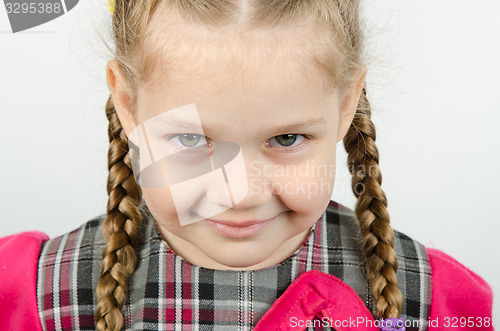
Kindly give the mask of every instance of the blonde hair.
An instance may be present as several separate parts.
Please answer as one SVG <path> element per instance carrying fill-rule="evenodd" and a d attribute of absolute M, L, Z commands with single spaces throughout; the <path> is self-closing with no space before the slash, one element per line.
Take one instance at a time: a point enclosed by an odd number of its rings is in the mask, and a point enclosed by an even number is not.
<path fill-rule="evenodd" d="M 159 63 L 175 51 L 167 46 L 158 48 L 153 45 L 169 44 L 168 36 L 151 33 L 148 28 L 148 24 L 156 11 L 167 9 L 186 18 L 193 23 L 215 28 L 243 26 L 248 29 L 284 26 L 309 20 L 319 27 L 328 28 L 330 33 L 321 35 L 308 46 L 303 45 L 316 66 L 324 73 L 329 85 L 339 87 L 341 91 L 356 79 L 355 74 L 362 63 L 363 36 L 359 20 L 359 0 L 250 0 L 238 2 L 227 0 L 116 0 L 112 20 L 115 54 L 133 94 L 139 82 L 147 82 L 156 74 Z M 387 199 L 381 187 L 381 176 L 374 124 L 371 119 L 371 109 L 364 86 L 353 121 L 344 139 L 344 145 L 348 154 L 348 164 L 352 177 L 352 188 L 357 199 L 355 214 L 360 226 L 364 242 L 364 250 L 367 260 L 365 271 L 375 300 L 378 314 L 382 318 L 399 317 L 404 302 L 396 279 L 397 259 L 394 249 L 394 237 L 387 208 Z M 110 144 L 108 156 L 108 195 L 107 216 L 103 224 L 103 232 L 107 242 L 102 254 L 103 260 L 100 280 L 97 287 L 97 305 L 95 317 L 98 330 L 119 330 L 123 325 L 123 317 L 121 312 L 127 291 L 127 283 L 136 266 L 136 254 L 134 248 L 141 219 L 139 209 L 142 197 L 141 189 L 134 179 L 128 147 L 127 137 L 119 121 L 111 97 L 106 104 L 106 115 L 109 121 L 108 133 Z M 135 108 L 136 95 L 133 95 L 131 107 Z"/>

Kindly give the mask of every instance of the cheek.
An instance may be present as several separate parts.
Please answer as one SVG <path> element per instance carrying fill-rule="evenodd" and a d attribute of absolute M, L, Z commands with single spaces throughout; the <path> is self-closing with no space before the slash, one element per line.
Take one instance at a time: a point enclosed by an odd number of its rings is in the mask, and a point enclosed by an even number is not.
<path fill-rule="evenodd" d="M 201 220 L 201 216 L 194 213 L 198 211 L 194 208 L 194 204 L 202 200 L 207 193 L 207 188 L 211 178 L 205 178 L 208 176 L 200 176 L 170 185 L 166 182 L 167 188 L 142 187 L 145 200 L 153 215 L 160 222 L 165 225 L 174 223 L 184 225 Z M 209 211 L 207 217 L 218 213 Z M 155 175 L 159 178 L 161 174 L 157 173 Z M 201 212 L 200 215 L 206 215 Z"/>
<path fill-rule="evenodd" d="M 286 167 L 285 175 L 281 176 L 275 176 L 273 185 L 274 191 L 287 206 L 289 208 L 299 214 L 310 215 L 320 215 L 326 207 L 332 195 L 335 179 L 335 150 L 328 155 L 322 153 L 315 158 L 309 159 L 301 163 Z"/>
<path fill-rule="evenodd" d="M 145 201 L 150 211 L 157 221 L 163 224 L 174 223 L 178 224 L 178 218 L 176 209 L 170 192 L 168 189 L 160 188 L 143 188 L 142 189 Z"/>

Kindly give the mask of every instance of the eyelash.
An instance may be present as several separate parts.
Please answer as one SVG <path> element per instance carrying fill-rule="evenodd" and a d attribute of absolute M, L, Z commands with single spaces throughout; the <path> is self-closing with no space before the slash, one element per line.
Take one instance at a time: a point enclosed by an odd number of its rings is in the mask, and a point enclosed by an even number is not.
<path fill-rule="evenodd" d="M 291 153 L 299 151 L 306 146 L 303 146 L 310 141 L 310 137 L 309 135 L 301 134 L 281 134 L 283 135 L 278 135 L 271 138 L 266 142 L 266 146 L 274 149 L 279 149 L 283 152 L 289 152 Z M 303 138 L 296 145 L 294 140 L 294 145 L 288 146 L 283 146 L 278 144 L 278 146 L 274 146 L 270 144 L 270 141 L 277 138 L 278 137 L 282 136 L 286 136 L 287 135 L 291 135 L 299 137 L 299 136 Z"/>

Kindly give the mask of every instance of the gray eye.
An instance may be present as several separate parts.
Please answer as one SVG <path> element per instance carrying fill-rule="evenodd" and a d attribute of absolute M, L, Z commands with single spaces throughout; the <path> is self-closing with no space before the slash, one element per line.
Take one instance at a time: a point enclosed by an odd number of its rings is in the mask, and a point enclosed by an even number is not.
<path fill-rule="evenodd" d="M 304 139 L 304 135 L 294 134 L 286 134 L 282 135 L 276 136 L 270 139 L 269 143 L 271 146 L 280 147 L 288 147 L 292 146 L 298 142 L 299 143 Z"/>
<path fill-rule="evenodd" d="M 281 135 L 274 137 L 276 140 L 281 146 L 288 147 L 292 145 L 296 142 L 297 138 L 297 135 L 295 134 L 284 134 L 286 135 Z"/>
<path fill-rule="evenodd" d="M 178 135 L 179 142 L 185 147 L 193 147 L 195 146 L 201 141 L 202 137 L 201 135 L 193 134 L 180 134 L 182 135 Z"/>
<path fill-rule="evenodd" d="M 307 137 L 301 134 L 284 134 L 282 135 L 275 136 L 268 140 L 267 144 L 266 145 L 275 147 L 284 148 L 288 148 L 295 147 L 301 144 L 306 138 Z"/>

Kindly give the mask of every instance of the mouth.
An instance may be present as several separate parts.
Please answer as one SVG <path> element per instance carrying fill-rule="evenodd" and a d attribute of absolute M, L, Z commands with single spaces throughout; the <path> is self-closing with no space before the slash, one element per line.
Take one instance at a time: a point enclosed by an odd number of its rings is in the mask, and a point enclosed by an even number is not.
<path fill-rule="evenodd" d="M 234 238 L 246 238 L 254 236 L 261 232 L 278 217 L 278 215 L 270 219 L 264 220 L 233 221 L 227 220 L 217 220 L 205 219 L 202 221 L 220 234 L 227 237 Z"/>

